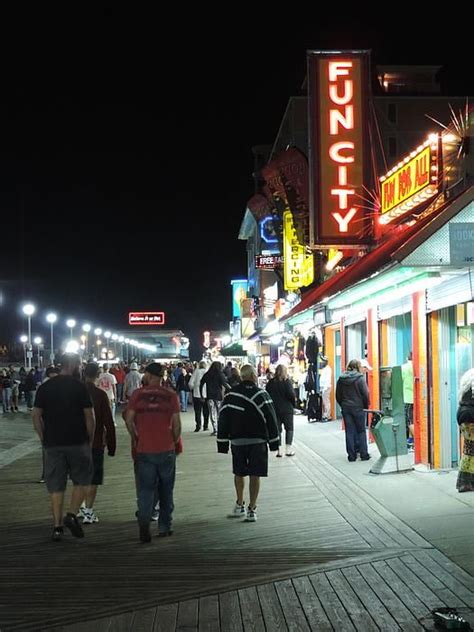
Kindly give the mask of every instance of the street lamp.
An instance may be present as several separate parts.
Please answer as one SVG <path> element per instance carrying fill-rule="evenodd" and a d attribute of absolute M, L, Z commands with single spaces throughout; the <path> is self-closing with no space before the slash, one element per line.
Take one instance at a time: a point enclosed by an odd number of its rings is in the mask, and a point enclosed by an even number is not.
<path fill-rule="evenodd" d="M 28 320 L 28 350 L 27 354 L 28 364 L 28 369 L 31 369 L 32 361 L 31 363 L 32 357 L 32 352 L 31 329 L 31 316 L 35 313 L 36 309 L 34 305 L 30 303 L 23 305 L 23 313 L 27 316 Z"/>
<path fill-rule="evenodd" d="M 51 364 L 53 364 L 54 360 L 54 334 L 53 332 L 54 328 L 54 324 L 57 320 L 57 315 L 54 313 L 49 313 L 46 317 L 47 322 L 50 323 L 50 336 L 51 340 L 50 359 Z"/>
<path fill-rule="evenodd" d="M 66 353 L 78 353 L 80 347 L 79 343 L 75 340 L 71 340 L 67 342 L 66 349 L 65 348 Z"/>
<path fill-rule="evenodd" d="M 24 335 L 23 334 L 20 338 L 20 342 L 21 341 L 23 345 L 24 355 L 24 365 L 26 368 L 27 363 L 26 348 L 27 350 L 26 344 L 28 341 L 28 336 Z"/>
<path fill-rule="evenodd" d="M 41 337 L 38 336 L 34 338 L 34 342 L 37 346 L 37 353 L 38 367 L 42 368 L 41 367 L 40 347 L 42 343 L 43 342 Z"/>
<path fill-rule="evenodd" d="M 88 339 L 89 333 L 91 330 L 91 325 L 87 323 L 84 323 L 82 327 L 83 332 L 85 332 L 86 341 L 85 342 L 85 351 L 86 357 L 88 354 Z"/>
<path fill-rule="evenodd" d="M 76 325 L 76 321 L 73 319 L 68 319 L 66 323 L 67 326 L 70 330 L 70 337 L 71 341 L 73 337 L 73 329 L 74 329 Z"/>

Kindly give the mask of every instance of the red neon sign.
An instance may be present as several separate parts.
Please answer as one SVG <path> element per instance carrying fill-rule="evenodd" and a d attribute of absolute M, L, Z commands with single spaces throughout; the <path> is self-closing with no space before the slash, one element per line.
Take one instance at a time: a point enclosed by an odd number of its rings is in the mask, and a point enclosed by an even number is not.
<path fill-rule="evenodd" d="M 165 324 L 165 312 L 129 312 L 129 325 L 136 326 L 159 326 Z"/>
<path fill-rule="evenodd" d="M 368 183 L 368 130 L 366 104 L 368 93 L 368 53 L 362 52 L 336 53 L 310 52 L 308 56 L 308 69 L 310 84 L 310 110 L 311 147 L 310 154 L 311 193 L 312 245 L 333 246 L 359 246 L 368 240 L 367 214 L 365 210 Z"/>

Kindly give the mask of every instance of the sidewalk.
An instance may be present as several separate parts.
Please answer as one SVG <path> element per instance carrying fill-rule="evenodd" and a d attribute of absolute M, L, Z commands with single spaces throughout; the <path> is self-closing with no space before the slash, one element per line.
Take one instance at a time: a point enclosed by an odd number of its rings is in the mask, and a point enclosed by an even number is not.
<path fill-rule="evenodd" d="M 49 542 L 50 522 L 48 501 L 44 486 L 36 483 L 41 462 L 39 449 L 1 467 L 11 448 L 0 450 L 0 491 L 2 562 L 0 570 L 0 630 L 49 630 L 57 626 L 64 632 L 134 630 L 171 632 L 178 630 L 431 630 L 430 609 L 442 605 L 454 606 L 470 617 L 474 605 L 473 578 L 436 549 L 425 531 L 409 522 L 423 521 L 424 512 L 455 516 L 458 539 L 472 533 L 473 507 L 458 500 L 445 483 L 449 475 L 438 477 L 417 473 L 379 477 L 368 475 L 368 463 L 347 463 L 339 424 L 307 424 L 306 418 L 296 417 L 297 456 L 277 460 L 271 453 L 269 478 L 263 483 L 256 525 L 226 518 L 234 500 L 230 457 L 216 454 L 215 441 L 206 433 L 194 434 L 192 415 L 184 415 L 184 454 L 179 458 L 176 488 L 175 535 L 162 541 L 155 538 L 149 546 L 139 545 L 135 516 L 135 497 L 129 443 L 123 424 L 118 427 L 118 456 L 106 459 L 106 480 L 95 505 L 101 522 L 87 528 L 85 540 L 76 540 L 68 536 L 59 546 Z M 0 420 L 0 446 L 3 434 L 18 434 L 19 448 L 32 439 L 31 421 L 25 416 Z M 445 549 L 457 556 L 460 543 L 447 534 Z M 466 544 L 464 568 L 472 564 L 472 547 Z M 424 497 L 432 498 L 438 494 L 438 507 L 422 501 Z"/>

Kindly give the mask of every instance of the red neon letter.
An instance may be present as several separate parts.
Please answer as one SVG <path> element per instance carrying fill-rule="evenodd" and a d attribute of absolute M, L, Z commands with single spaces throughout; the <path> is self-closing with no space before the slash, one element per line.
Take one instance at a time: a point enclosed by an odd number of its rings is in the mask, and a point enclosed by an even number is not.
<path fill-rule="evenodd" d="M 337 135 L 339 131 L 338 125 L 342 125 L 346 129 L 354 129 L 354 112 L 353 105 L 346 105 L 344 114 L 339 111 L 340 110 L 332 109 L 329 111 L 330 125 L 330 135 Z"/>
<path fill-rule="evenodd" d="M 348 103 L 352 100 L 353 96 L 353 81 L 349 80 L 344 80 L 344 91 L 342 96 L 338 96 L 338 88 L 337 84 L 333 84 L 329 86 L 329 95 L 332 102 L 338 105 L 344 105 Z"/>
<path fill-rule="evenodd" d="M 337 81 L 338 76 L 348 76 L 349 72 L 348 68 L 352 68 L 352 61 L 334 61 L 329 63 L 328 67 L 329 69 L 329 81 L 333 82 Z"/>
<path fill-rule="evenodd" d="M 339 166 L 338 169 L 338 184 L 341 186 L 346 186 L 347 184 L 347 167 L 345 166 Z"/>
<path fill-rule="evenodd" d="M 337 212 L 332 214 L 336 220 L 339 226 L 339 230 L 342 234 L 342 232 L 348 232 L 348 226 L 350 222 L 356 214 L 357 210 L 356 208 L 351 208 L 348 212 L 344 218 Z"/>
<path fill-rule="evenodd" d="M 331 189 L 331 195 L 339 196 L 339 203 L 338 205 L 340 209 L 346 209 L 348 206 L 348 196 L 356 194 L 354 189 Z"/>
<path fill-rule="evenodd" d="M 349 149 L 354 150 L 355 146 L 353 141 L 347 141 L 343 142 L 334 143 L 329 149 L 329 154 L 331 159 L 335 162 L 343 164 L 350 163 L 354 163 L 354 156 L 350 156 L 344 157 L 339 153 L 344 149 Z"/>

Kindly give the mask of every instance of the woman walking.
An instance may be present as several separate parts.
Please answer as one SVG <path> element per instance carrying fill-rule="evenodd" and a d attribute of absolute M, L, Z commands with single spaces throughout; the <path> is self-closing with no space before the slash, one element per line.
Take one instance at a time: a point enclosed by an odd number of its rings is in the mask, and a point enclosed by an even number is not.
<path fill-rule="evenodd" d="M 363 410 L 369 408 L 369 393 L 365 377 L 362 371 L 361 362 L 358 360 L 351 360 L 347 366 L 347 370 L 338 378 L 336 389 L 336 399 L 341 407 L 345 425 L 346 447 L 349 462 L 356 461 L 358 450 L 360 453 L 360 457 L 362 461 L 371 459 L 368 451 L 366 431 L 366 414 Z"/>
<path fill-rule="evenodd" d="M 209 408 L 210 418 L 213 429 L 211 436 L 217 435 L 217 421 L 220 408 L 222 404 L 223 396 L 223 388 L 226 391 L 232 390 L 226 379 L 220 362 L 216 361 L 211 364 L 209 369 L 204 375 L 200 384 L 200 395 L 203 399 L 204 386 L 206 388 L 207 402 Z"/>
<path fill-rule="evenodd" d="M 465 373 L 461 379 L 459 395 L 459 405 L 457 413 L 457 419 L 464 440 L 463 451 L 463 455 L 459 466 L 459 470 L 456 487 L 460 493 L 463 492 L 474 491 L 474 368 Z"/>
<path fill-rule="evenodd" d="M 294 433 L 294 418 L 295 396 L 294 390 L 291 382 L 288 377 L 287 370 L 284 365 L 278 365 L 276 369 L 275 375 L 267 384 L 266 389 L 273 401 L 277 417 L 280 440 L 276 457 L 282 457 L 281 443 L 282 425 L 285 429 L 285 434 L 286 456 L 290 457 L 295 455 L 292 445 Z"/>
<path fill-rule="evenodd" d="M 209 409 L 205 398 L 206 394 L 205 392 L 203 397 L 201 397 L 200 388 L 201 381 L 207 370 L 207 365 L 205 361 L 200 361 L 198 368 L 195 368 L 192 374 L 188 385 L 192 393 L 196 427 L 194 432 L 199 432 L 201 428 L 201 417 L 203 416 L 204 421 L 203 426 L 204 431 L 208 429 L 209 415 Z"/>

